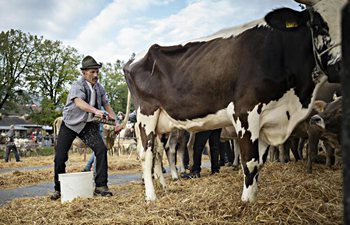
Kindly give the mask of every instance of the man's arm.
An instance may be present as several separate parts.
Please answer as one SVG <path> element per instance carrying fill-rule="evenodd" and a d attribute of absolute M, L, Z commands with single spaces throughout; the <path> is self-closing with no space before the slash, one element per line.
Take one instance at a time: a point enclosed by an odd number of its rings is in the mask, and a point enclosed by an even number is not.
<path fill-rule="evenodd" d="M 78 98 L 74 98 L 74 103 L 75 103 L 77 107 L 86 112 L 93 113 L 97 116 L 101 118 L 103 118 L 103 111 L 100 110 L 93 107 L 80 98 L 76 97 Z"/>

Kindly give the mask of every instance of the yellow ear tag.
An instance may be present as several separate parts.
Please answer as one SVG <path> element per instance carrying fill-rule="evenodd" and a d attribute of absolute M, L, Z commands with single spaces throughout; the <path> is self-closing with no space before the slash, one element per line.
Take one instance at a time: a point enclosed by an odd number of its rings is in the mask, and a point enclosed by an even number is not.
<path fill-rule="evenodd" d="M 286 25 L 285 23 L 286 28 L 293 28 L 298 27 L 298 26 L 297 22 L 294 22 L 286 21 Z"/>

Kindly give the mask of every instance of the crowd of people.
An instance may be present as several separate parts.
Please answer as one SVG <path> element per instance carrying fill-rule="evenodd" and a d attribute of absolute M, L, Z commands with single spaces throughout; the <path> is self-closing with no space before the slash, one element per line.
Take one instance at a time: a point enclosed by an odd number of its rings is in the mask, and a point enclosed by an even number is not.
<path fill-rule="evenodd" d="M 8 132 L 1 134 L 5 137 L 4 142 L 5 146 L 4 161 L 7 162 L 10 160 L 10 153 L 13 152 L 16 160 L 18 163 L 20 160 L 19 147 L 21 147 L 21 145 L 28 145 L 29 142 L 32 145 L 40 146 L 44 147 L 48 147 L 53 145 L 53 135 L 52 135 L 45 130 L 41 129 L 38 128 L 33 131 L 25 138 L 23 136 L 16 133 L 15 124 L 11 124 Z M 20 146 L 16 146 L 18 145 L 19 142 Z M 17 141 L 17 145 L 16 144 Z"/>

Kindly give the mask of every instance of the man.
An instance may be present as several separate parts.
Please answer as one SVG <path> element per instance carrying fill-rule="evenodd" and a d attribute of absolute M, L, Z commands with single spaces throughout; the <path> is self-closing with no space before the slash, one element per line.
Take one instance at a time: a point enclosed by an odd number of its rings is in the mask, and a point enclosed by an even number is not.
<path fill-rule="evenodd" d="M 218 129 L 205 131 L 204 131 L 196 133 L 195 138 L 195 140 L 193 148 L 194 153 L 193 158 L 194 164 L 191 173 L 181 175 L 183 176 L 181 177 L 185 179 L 194 178 L 198 178 L 200 177 L 201 167 L 201 161 L 203 150 L 208 139 L 209 139 L 210 154 L 211 166 L 211 174 L 219 173 L 220 168 L 219 163 L 219 156 L 220 140 L 221 128 Z"/>
<path fill-rule="evenodd" d="M 82 61 L 82 77 L 73 84 L 69 93 L 66 104 L 63 111 L 63 119 L 58 136 L 55 148 L 54 173 L 55 191 L 51 197 L 52 201 L 60 198 L 60 184 L 58 180 L 58 174 L 65 173 L 65 163 L 68 159 L 68 152 L 73 141 L 77 136 L 94 151 L 96 158 L 95 195 L 108 196 L 113 196 L 109 190 L 107 184 L 107 149 L 99 132 L 99 124 L 93 120 L 94 116 L 109 119 L 115 119 L 115 114 L 108 101 L 105 90 L 98 81 L 99 70 L 103 64 L 98 64 L 92 56 L 86 56 Z M 115 132 L 119 132 L 119 124 L 116 122 Z M 102 106 L 108 114 L 106 115 L 101 109 Z"/>
<path fill-rule="evenodd" d="M 15 144 L 14 141 L 15 133 L 15 129 L 13 124 L 12 126 L 11 124 L 10 129 L 7 134 L 8 140 L 6 147 L 5 158 L 5 162 L 8 162 L 9 158 L 9 155 L 11 151 L 12 149 L 15 155 L 16 161 L 16 162 L 20 162 L 20 158 Z"/>

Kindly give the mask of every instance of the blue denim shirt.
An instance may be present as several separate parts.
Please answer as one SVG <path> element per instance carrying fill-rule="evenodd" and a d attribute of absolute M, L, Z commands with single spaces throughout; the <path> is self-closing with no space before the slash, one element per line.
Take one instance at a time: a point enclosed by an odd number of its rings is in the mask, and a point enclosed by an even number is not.
<path fill-rule="evenodd" d="M 77 107 L 73 100 L 76 98 L 80 98 L 89 104 L 90 100 L 91 92 L 83 76 L 77 80 L 72 86 L 68 95 L 66 104 L 63 111 L 63 120 L 66 126 L 79 134 L 83 129 L 87 121 L 88 116 L 88 112 L 86 112 Z M 105 90 L 102 85 L 97 82 L 94 86 L 96 93 L 96 102 L 95 107 L 99 109 L 103 106 L 104 107 L 109 105 L 109 102 L 107 98 Z"/>

